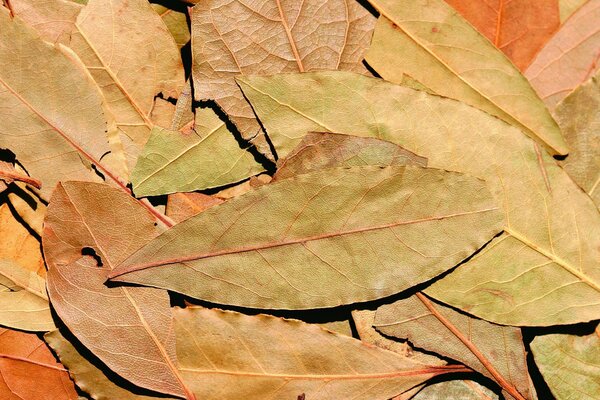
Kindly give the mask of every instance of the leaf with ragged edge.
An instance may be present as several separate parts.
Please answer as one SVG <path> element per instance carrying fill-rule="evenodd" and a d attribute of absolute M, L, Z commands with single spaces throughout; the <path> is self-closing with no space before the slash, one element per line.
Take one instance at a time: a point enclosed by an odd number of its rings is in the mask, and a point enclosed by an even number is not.
<path fill-rule="evenodd" d="M 456 360 L 494 380 L 498 385 L 515 399 L 535 399 L 535 392 L 527 370 L 526 353 L 519 328 L 500 326 L 462 314 L 431 300 L 420 292 L 412 296 L 378 308 L 374 322 L 375 328 L 383 334 L 409 340 L 416 347 L 429 350 Z"/>
<path fill-rule="evenodd" d="M 510 1 L 498 0 L 489 1 L 479 0 L 466 2 L 459 0 L 444 0 L 454 8 L 481 33 L 486 37 L 498 48 L 522 71 L 528 66 L 540 49 L 560 26 L 559 9 L 558 0 L 514 0 Z"/>
<path fill-rule="evenodd" d="M 600 327 L 597 327 L 595 332 L 584 336 L 565 334 L 550 334 L 535 337 L 531 344 L 532 350 L 536 364 L 539 368 L 546 382 L 557 400 L 592 400 L 597 399 L 600 392 Z"/>
<path fill-rule="evenodd" d="M 106 185 L 86 182 L 65 182 L 58 185 L 49 203 L 42 239 L 45 258 L 48 268 L 47 285 L 49 297 L 56 312 L 72 333 L 114 372 L 138 386 L 165 393 L 192 399 L 175 367 L 175 342 L 168 294 L 161 290 L 133 287 L 109 287 L 105 285 L 107 273 L 125 257 L 157 235 L 160 230 L 156 225 L 153 216 L 134 199 L 123 192 Z"/>
<path fill-rule="evenodd" d="M 0 397 L 4 400 L 74 400 L 78 399 L 77 393 L 67 371 L 57 362 L 52 354 L 42 341 L 36 335 L 0 328 L 0 376 Z M 35 379 L 35 384 L 32 384 L 32 379 Z"/>
<path fill-rule="evenodd" d="M 600 0 L 590 0 L 575 12 L 538 54 L 535 59 L 525 72 L 525 75 L 549 109 L 553 110 L 557 104 L 579 85 L 584 82 L 600 68 Z"/>
<path fill-rule="evenodd" d="M 61 362 L 68 370 L 72 378 L 80 389 L 88 393 L 94 400 L 145 400 L 170 398 L 163 395 L 155 396 L 138 388 L 133 388 L 129 385 L 123 385 L 110 371 L 106 371 L 106 367 L 99 366 L 96 358 L 87 352 L 81 350 L 81 345 L 74 346 L 71 342 L 64 337 L 58 329 L 43 335 L 46 342 L 58 356 Z M 132 388 L 136 393 L 130 391 Z"/>
<path fill-rule="evenodd" d="M 103 109 L 102 95 L 89 75 L 58 48 L 43 41 L 17 17 L 11 19 L 8 10 L 0 6 L 0 104 L 4 105 L 0 110 L 0 148 L 10 148 L 30 176 L 34 176 L 42 181 L 41 195 L 48 196 L 59 179 L 100 180 L 87 163 L 91 159 L 98 159 L 109 150 L 106 134 L 107 124 Z M 39 78 L 43 72 L 44 79 Z"/>
<path fill-rule="evenodd" d="M 384 400 L 413 387 L 436 375 L 464 370 L 464 367 L 436 367 L 415 363 L 394 353 L 363 344 L 358 340 L 321 329 L 317 326 L 294 320 L 286 320 L 264 315 L 250 316 L 228 311 L 195 308 L 191 309 L 175 309 L 178 365 L 185 380 L 199 398 L 210 400 L 241 398 L 246 400 L 281 399 L 295 399 L 303 393 L 307 399 L 316 400 L 353 399 L 360 400 Z"/>
<path fill-rule="evenodd" d="M 410 398 L 413 400 L 495 400 L 499 400 L 499 397 L 493 392 L 484 386 L 472 380 L 453 380 L 449 381 L 441 382 L 426 386 L 413 397 Z"/>
<path fill-rule="evenodd" d="M 426 281 L 454 266 L 483 245 L 500 231 L 503 217 L 482 181 L 466 175 L 433 169 L 397 166 L 336 168 L 304 174 L 269 184 L 207 210 L 175 226 L 133 254 L 109 275 L 116 280 L 166 288 L 200 299 L 217 303 L 259 308 L 288 309 L 324 308 L 385 297 Z"/>
<path fill-rule="evenodd" d="M 520 131 L 485 113 L 461 103 L 372 78 L 346 72 L 338 71 L 300 74 L 284 74 L 271 77 L 241 77 L 239 83 L 267 131 L 278 154 L 287 155 L 308 131 L 346 132 L 388 140 L 427 158 L 429 166 L 464 172 L 484 179 L 506 212 L 505 233 L 473 258 L 427 290 L 433 297 L 493 322 L 518 325 L 548 325 L 572 323 L 597 319 L 600 311 L 600 249 L 596 244 L 600 242 L 600 216 L 595 206 L 546 152 L 535 153 L 535 144 Z"/>
<path fill-rule="evenodd" d="M 555 111 L 555 116 L 564 133 L 566 139 L 572 151 L 566 160 L 560 161 L 560 164 L 571 177 L 592 199 L 600 209 L 600 112 L 600 71 L 595 76 L 579 87 L 559 104 Z"/>
<path fill-rule="evenodd" d="M 273 180 L 279 180 L 315 170 L 344 166 L 349 167 L 367 165 L 387 166 L 392 165 L 419 165 L 425 167 L 427 164 L 427 160 L 392 143 L 372 138 L 367 138 L 338 134 L 318 132 L 310 132 L 302 140 L 294 150 L 285 159 L 278 163 L 278 168 Z"/>
<path fill-rule="evenodd" d="M 172 131 L 156 127 L 153 130 L 131 174 L 131 179 L 136 196 L 146 196 L 167 194 L 177 192 L 186 192 L 222 186 L 237 182 L 264 171 L 263 167 L 257 163 L 251 153 L 241 148 L 232 133 L 227 128 L 226 124 L 209 108 L 198 108 L 195 112 L 196 121 L 193 127 L 186 132 Z"/>
<path fill-rule="evenodd" d="M 193 75 L 195 91 L 195 98 L 199 100 L 214 99 L 227 114 L 240 131 L 244 139 L 252 141 L 262 153 L 270 155 L 270 149 L 251 108 L 236 85 L 234 77 L 240 74 L 272 74 L 281 72 L 304 71 L 323 69 L 340 69 L 358 71 L 367 71 L 362 64 L 363 54 L 370 40 L 375 18 L 355 0 L 262 0 L 248 4 L 240 0 L 206 0 L 198 3 L 191 11 L 192 31 Z"/>
<path fill-rule="evenodd" d="M 66 30 L 60 33 L 62 37 L 66 36 L 64 43 L 74 51 L 89 71 L 100 88 L 116 125 L 116 129 L 111 126 L 108 132 L 114 154 L 120 156 L 119 173 L 124 176 L 128 175 L 127 170 L 132 168 L 143 146 L 159 117 L 153 115 L 156 95 L 162 94 L 164 98 L 176 97 L 184 86 L 184 73 L 180 54 L 173 38 L 161 18 L 146 0 L 91 0 L 83 7 L 72 2 L 59 0 L 48 5 L 42 0 L 15 0 L 20 15 L 33 25 L 41 27 L 62 27 Z M 65 22 L 66 15 L 77 17 L 75 21 Z M 72 15 L 74 8 L 82 8 L 78 14 Z"/>
<path fill-rule="evenodd" d="M 568 18 L 584 4 L 589 0 L 558 0 L 559 4 L 560 16 L 561 23 L 565 23 Z"/>
<path fill-rule="evenodd" d="M 407 2 L 398 2 L 394 0 L 370 0 L 371 4 L 381 13 L 370 47 L 365 58 L 380 76 L 389 81 L 402 84 L 404 74 L 409 76 L 440 95 L 456 99 L 483 110 L 521 128 L 524 132 L 549 150 L 551 154 L 566 154 L 568 149 L 556 123 L 527 80 L 501 51 L 480 34 L 443 0 L 419 0 Z"/>
<path fill-rule="evenodd" d="M 34 273 L 23 268 L 13 260 L 0 259 L 0 324 L 11 328 L 32 331 L 49 331 L 55 328 L 49 305 L 45 287 L 45 279 Z"/>

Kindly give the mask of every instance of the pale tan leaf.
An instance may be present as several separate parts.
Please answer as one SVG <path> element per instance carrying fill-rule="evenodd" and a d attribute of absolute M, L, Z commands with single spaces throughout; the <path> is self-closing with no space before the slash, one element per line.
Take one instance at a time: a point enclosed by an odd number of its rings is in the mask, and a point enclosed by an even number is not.
<path fill-rule="evenodd" d="M 105 185 L 86 182 L 66 182 L 58 185 L 51 199 L 44 226 L 43 243 L 45 259 L 49 269 L 47 287 L 55 311 L 73 334 L 113 371 L 136 385 L 160 392 L 193 399 L 184 386 L 175 366 L 175 347 L 169 299 L 166 292 L 154 289 L 134 287 L 109 287 L 105 285 L 107 274 L 129 254 L 146 243 L 159 233 L 154 217 L 134 199 L 123 192 Z"/>
<path fill-rule="evenodd" d="M 525 72 L 526 76 L 539 95 L 551 110 L 574 89 L 593 75 L 600 67 L 600 0 L 590 0 L 575 12 L 539 53 L 535 59 Z"/>
<path fill-rule="evenodd" d="M 281 72 L 304 71 L 323 69 L 341 69 L 357 71 L 366 71 L 361 63 L 364 51 L 369 43 L 375 18 L 355 0 L 261 0 L 249 2 L 238 0 L 208 0 L 199 2 L 191 12 L 193 42 L 192 49 L 194 63 L 193 74 L 196 100 L 214 99 L 228 115 L 240 131 L 244 139 L 252 141 L 263 154 L 270 154 L 270 149 L 249 105 L 236 85 L 234 77 L 240 74 L 272 74 Z"/>
<path fill-rule="evenodd" d="M 600 311 L 600 219 L 598 209 L 546 152 L 536 153 L 535 143 L 524 136 L 520 130 L 467 105 L 375 79 L 341 71 L 298 74 L 284 74 L 271 77 L 242 77 L 239 82 L 280 155 L 288 154 L 307 132 L 314 131 L 347 132 L 389 140 L 428 159 L 428 166 L 468 173 L 485 179 L 506 214 L 505 233 L 456 270 L 427 289 L 428 293 L 446 303 L 493 322 L 517 325 L 548 325 L 572 323 L 597 319 Z"/>
<path fill-rule="evenodd" d="M 556 123 L 527 80 L 502 52 L 479 33 L 443 0 L 418 0 L 407 2 L 398 2 L 394 0 L 368 0 L 381 14 L 376 27 L 373 40 L 365 59 L 383 79 L 401 84 L 404 75 L 408 75 L 439 95 L 456 99 L 488 112 L 521 129 L 526 134 L 547 148 L 551 154 L 567 154 L 568 149 Z"/>
<path fill-rule="evenodd" d="M 46 210 L 46 206 L 37 195 L 26 190 L 25 184 L 15 183 L 19 190 L 11 191 L 7 194 L 9 201 L 15 211 L 27 226 L 28 226 L 39 236 L 41 236 L 43 220 L 45 218 Z"/>
<path fill-rule="evenodd" d="M 70 0 L 54 0 L 50 1 L 42 0 L 10 0 L 11 7 L 15 15 L 21 18 L 40 34 L 43 39 L 53 43 L 64 43 L 68 41 L 70 32 L 73 30 L 76 20 L 82 8 L 82 5 Z"/>
<path fill-rule="evenodd" d="M 13 261 L 18 264 L 24 269 L 32 272 L 43 278 L 46 276 L 46 272 L 40 246 L 39 240 L 32 236 L 28 231 L 15 217 L 9 205 L 5 203 L 0 205 L 0 245 L 0 260 L 4 259 Z"/>
<path fill-rule="evenodd" d="M 173 227 L 125 260 L 110 276 L 118 280 L 165 288 L 211 302 L 258 308 L 291 309 L 323 308 L 380 298 L 396 293 L 432 278 L 455 265 L 484 244 L 498 232 L 503 218 L 482 181 L 463 175 L 435 169 L 397 166 L 379 167 L 366 166 L 349 168 L 343 167 L 308 173 L 268 184 L 203 212 Z M 431 249 L 430 242 L 439 243 Z"/>
<path fill-rule="evenodd" d="M 76 390 L 66 370 L 56 360 L 43 341 L 39 339 L 36 335 L 15 331 L 0 328 L 0 376 L 0 397 L 4 400 L 74 400 L 78 399 Z M 32 385 L 32 378 L 36 380 Z"/>
<path fill-rule="evenodd" d="M 497 325 L 462 314 L 429 299 L 420 292 L 410 297 L 381 307 L 376 312 L 374 324 L 377 330 L 387 335 L 408 340 L 415 346 L 456 360 L 494 380 L 516 400 L 535 399 L 535 393 L 527 370 L 526 354 L 520 329 Z"/>
<path fill-rule="evenodd" d="M 166 214 L 176 222 L 178 223 L 195 215 L 215 205 L 223 203 L 225 201 L 217 197 L 199 193 L 176 193 L 169 195 L 166 210 Z"/>
<path fill-rule="evenodd" d="M 571 177 L 592 199 L 600 209 L 600 72 L 599 72 L 562 101 L 555 110 L 555 116 L 565 135 L 567 141 L 572 150 L 566 160 L 559 162 Z"/>
<path fill-rule="evenodd" d="M 0 6 L 0 103 L 4 105 L 0 110 L 0 117 L 3 121 L 0 127 L 0 148 L 10 148 L 30 175 L 42 180 L 42 194 L 47 197 L 60 179 L 100 180 L 87 163 L 92 159 L 98 159 L 109 150 L 106 135 L 107 124 L 103 109 L 102 96 L 89 74 L 58 48 L 43 41 L 17 17 L 11 19 L 6 9 Z M 42 73 L 45 79 L 39 78 Z"/>
<path fill-rule="evenodd" d="M 285 320 L 265 315 L 249 316 L 233 312 L 198 308 L 175 310 L 178 364 L 184 378 L 198 397 L 207 400 L 215 400 L 241 398 L 245 400 L 286 399 L 294 400 L 303 394 L 306 399 L 317 400 L 351 399 L 362 400 L 386 400 L 400 392 L 407 390 L 436 375 L 461 370 L 461 367 L 434 367 L 415 363 L 394 353 L 363 344 L 357 340 L 330 332 L 313 325 L 294 320 Z"/>
<path fill-rule="evenodd" d="M 414 165 L 427 166 L 427 160 L 392 143 L 372 138 L 367 138 L 337 134 L 317 132 L 310 132 L 302 140 L 294 150 L 284 159 L 278 163 L 278 170 L 274 176 L 274 180 L 284 179 L 296 175 L 320 169 L 343 166 L 378 165 L 382 166 L 395 165 Z"/>
<path fill-rule="evenodd" d="M 420 391 L 413 397 L 409 397 L 414 400 L 499 400 L 499 397 L 489 389 L 474 381 L 468 380 L 451 380 L 427 386 Z"/>
<path fill-rule="evenodd" d="M 561 23 L 565 23 L 570 16 L 578 9 L 589 0 L 559 0 L 560 17 Z"/>
<path fill-rule="evenodd" d="M 38 189 L 42 188 L 41 187 L 41 182 L 38 180 L 29 176 L 25 173 L 21 171 L 16 169 L 14 165 L 8 162 L 0 161 L 0 180 L 5 184 L 3 185 L 9 184 L 15 181 L 18 181 L 26 183 Z M 4 189 L 7 187 L 5 185 Z"/>
<path fill-rule="evenodd" d="M 168 8 L 160 4 L 152 4 L 152 8 L 157 12 L 169 30 L 174 39 L 177 46 L 180 49 L 190 41 L 190 30 L 188 26 L 186 13 L 172 8 Z"/>

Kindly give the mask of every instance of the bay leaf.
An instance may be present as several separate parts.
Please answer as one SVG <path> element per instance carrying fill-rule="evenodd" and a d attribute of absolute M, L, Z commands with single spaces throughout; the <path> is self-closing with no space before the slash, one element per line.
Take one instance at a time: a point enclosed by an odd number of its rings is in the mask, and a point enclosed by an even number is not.
<path fill-rule="evenodd" d="M 166 210 L 166 214 L 177 223 L 189 218 L 215 205 L 223 203 L 225 201 L 217 197 L 199 193 L 191 192 L 193 193 L 176 193 L 169 195 Z"/>
<path fill-rule="evenodd" d="M 324 308 L 385 297 L 426 281 L 454 266 L 483 245 L 499 232 L 503 217 L 482 181 L 469 176 L 440 170 L 398 166 L 366 167 L 336 168 L 304 174 L 269 184 L 209 209 L 173 227 L 122 262 L 109 276 L 115 280 L 165 288 L 210 302 L 258 308 L 287 309 Z"/>
<path fill-rule="evenodd" d="M 131 174 L 131 179 L 136 196 L 148 196 L 207 189 L 234 183 L 264 171 L 263 167 L 256 161 L 251 153 L 241 148 L 233 135 L 227 128 L 226 124 L 209 108 L 196 108 L 194 127 L 187 132 L 172 131 L 157 127 L 153 128 L 148 141 L 145 145 L 136 165 Z"/>
<path fill-rule="evenodd" d="M 127 388 L 119 385 L 118 381 L 111 373 L 99 368 L 97 360 L 90 361 L 87 357 L 92 358 L 90 355 L 82 352 L 63 336 L 59 330 L 55 330 L 45 334 L 44 339 L 60 359 L 61 363 L 69 370 L 69 373 L 79 388 L 86 392 L 95 400 L 146 400 L 163 398 L 167 398 L 161 395 L 160 397 L 149 394 L 141 394 L 139 389 L 135 388 L 135 393 L 129 390 L 131 385 Z"/>
<path fill-rule="evenodd" d="M 133 287 L 107 287 L 105 283 L 108 272 L 117 265 L 129 254 L 155 237 L 161 231 L 153 216 L 134 199 L 122 191 L 105 185 L 87 182 L 63 182 L 57 186 L 49 204 L 42 239 L 45 258 L 48 268 L 47 286 L 50 299 L 57 314 L 79 341 L 89 349 L 113 371 L 138 386 L 159 392 L 194 399 L 185 387 L 175 365 L 175 343 L 168 293 L 156 289 Z"/>
<path fill-rule="evenodd" d="M 412 296 L 378 308 L 375 316 L 374 325 L 377 330 L 386 335 L 408 340 L 416 347 L 431 351 L 458 361 L 492 379 L 514 399 L 536 399 L 535 392 L 528 373 L 525 350 L 520 329 L 497 325 L 471 317 L 431 300 L 420 292 Z"/>
<path fill-rule="evenodd" d="M 2 377 L 0 381 L 0 397 L 4 400 L 21 400 L 25 399 L 48 400 L 74 400 L 78 399 L 76 390 L 66 370 L 56 360 L 43 341 L 33 334 L 0 328 L 0 373 Z M 32 377 L 35 377 L 35 384 L 32 384 Z"/>
<path fill-rule="evenodd" d="M 521 128 L 523 132 L 547 148 L 550 153 L 564 155 L 569 151 L 556 123 L 527 80 L 501 51 L 480 34 L 443 0 L 419 0 L 408 2 L 399 2 L 392 0 L 370 0 L 371 4 L 381 13 L 370 47 L 365 58 L 378 74 L 388 81 L 401 83 L 406 74 L 440 95 L 456 99 L 483 110 Z"/>
<path fill-rule="evenodd" d="M 472 380 L 451 380 L 427 386 L 410 399 L 417 400 L 499 400 L 499 397 L 491 390 Z"/>
<path fill-rule="evenodd" d="M 481 33 L 486 37 L 498 48 L 522 71 L 526 69 L 542 46 L 549 40 L 560 25 L 559 8 L 558 0 L 515 0 L 506 2 L 501 0 L 497 0 L 489 2 L 483 0 L 466 2 L 459 0 L 444 0 L 455 9 Z"/>
<path fill-rule="evenodd" d="M 367 72 L 361 61 L 370 40 L 375 18 L 355 0 L 294 0 L 283 2 L 262 2 L 248 3 L 241 1 L 206 0 L 198 3 L 191 11 L 193 75 L 196 100 L 215 100 L 228 115 L 239 130 L 243 138 L 255 144 L 259 151 L 267 155 L 271 153 L 267 142 L 249 104 L 245 100 L 233 78 L 240 74 L 272 74 L 282 72 L 328 69 L 340 69 Z"/>
<path fill-rule="evenodd" d="M 70 0 L 54 0 L 50 1 L 40 0 L 11 0 L 10 2 L 13 13 L 22 19 L 32 28 L 39 33 L 42 38 L 51 43 L 64 43 L 68 42 L 70 33 L 74 28 L 78 16 L 82 8 L 82 5 Z"/>
<path fill-rule="evenodd" d="M 318 132 L 309 132 L 302 140 L 294 150 L 283 160 L 279 164 L 274 180 L 284 179 L 296 175 L 316 170 L 342 166 L 349 167 L 367 165 L 387 166 L 392 165 L 414 165 L 427 166 L 427 160 L 392 143 L 373 138 L 367 138 L 338 134 Z"/>
<path fill-rule="evenodd" d="M 554 109 L 558 103 L 579 85 L 584 82 L 600 68 L 600 23 L 600 0 L 590 0 L 573 13 L 551 40 L 545 45 L 525 72 L 526 77 L 550 110 Z"/>
<path fill-rule="evenodd" d="M 265 315 L 249 316 L 233 312 L 198 308 L 186 309 L 175 309 L 178 364 L 184 378 L 198 397 L 206 400 L 240 398 L 247 400 L 280 399 L 294 399 L 303 394 L 307 399 L 322 400 L 344 399 L 385 400 L 436 375 L 463 370 L 462 367 L 436 367 L 417 364 L 394 353 L 363 344 L 357 340 L 321 329 L 317 326 L 294 320 L 285 320 Z"/>
<path fill-rule="evenodd" d="M 110 149 L 105 134 L 107 124 L 103 109 L 103 98 L 89 74 L 60 49 L 45 42 L 17 17 L 11 19 L 6 8 L 0 6 L 0 102 L 5 106 L 0 109 L 0 117 L 3 122 L 0 128 L 0 148 L 10 148 L 30 175 L 42 180 L 42 196 L 48 196 L 59 179 L 99 180 L 88 163 L 93 159 L 97 160 Z M 45 79 L 39 79 L 41 72 Z M 20 68 L 13 67 L 20 64 Z"/>
<path fill-rule="evenodd" d="M 600 112 L 600 70 L 589 80 L 578 88 L 563 100 L 557 107 L 555 111 L 555 116 L 572 151 L 566 160 L 561 161 L 560 164 L 571 177 L 592 199 L 600 209 Z"/>
<path fill-rule="evenodd" d="M 240 77 L 238 81 L 269 135 L 278 154 L 287 155 L 309 131 L 346 132 L 388 140 L 427 158 L 430 167 L 464 172 L 484 179 L 506 213 L 505 233 L 467 262 L 427 289 L 427 293 L 446 303 L 493 322 L 514 325 L 548 325 L 574 323 L 597 319 L 600 311 L 600 249 L 596 244 L 600 242 L 600 216 L 597 209 L 548 154 L 535 151 L 535 143 L 525 137 L 520 130 L 467 105 L 376 79 L 342 71 L 296 74 L 282 74 L 270 77 Z"/>
<path fill-rule="evenodd" d="M 46 211 L 46 206 L 37 193 L 32 193 L 24 184 L 16 182 L 15 186 L 19 188 L 7 193 L 8 200 L 10 203 L 14 211 L 29 228 L 39 236 L 42 234 L 42 226 Z"/>
<path fill-rule="evenodd" d="M 8 259 L 0 259 L 0 293 L 0 324 L 15 329 L 30 331 L 49 331 L 56 328 L 51 314 L 45 287 L 45 279 L 34 273 L 23 268 L 18 264 Z"/>
<path fill-rule="evenodd" d="M 190 41 L 190 29 L 187 22 L 187 14 L 179 9 L 168 8 L 160 4 L 152 3 L 152 7 L 154 10 L 161 18 L 173 37 L 178 48 L 180 49 Z"/>
<path fill-rule="evenodd" d="M 29 176 L 24 172 L 17 170 L 13 164 L 4 161 L 0 161 L 0 180 L 4 185 L 4 189 L 6 189 L 6 185 L 11 183 L 17 181 L 23 182 L 39 189 L 41 188 L 41 182 L 38 180 Z"/>
<path fill-rule="evenodd" d="M 565 23 L 568 18 L 584 4 L 589 0 L 559 0 L 560 17 L 561 23 Z"/>
<path fill-rule="evenodd" d="M 531 344 L 531 348 L 534 355 L 534 359 L 550 389 L 557 400 L 565 400 L 569 399 L 588 400 L 596 399 L 600 390 L 600 327 L 595 332 L 584 336 L 580 336 L 569 334 L 549 334 L 535 337 Z"/>

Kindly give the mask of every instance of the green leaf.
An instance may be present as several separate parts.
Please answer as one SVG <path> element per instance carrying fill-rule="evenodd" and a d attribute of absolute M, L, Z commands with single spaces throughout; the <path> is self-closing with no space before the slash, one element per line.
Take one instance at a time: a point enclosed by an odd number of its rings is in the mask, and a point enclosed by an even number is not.
<path fill-rule="evenodd" d="M 559 162 L 571 177 L 592 199 L 600 209 L 600 111 L 600 73 L 597 74 L 577 89 L 559 104 L 555 112 L 556 119 L 563 130 L 565 137 L 572 151 L 566 160 Z"/>
<path fill-rule="evenodd" d="M 131 175 L 131 179 L 136 196 L 149 196 L 206 189 L 235 183 L 264 171 L 263 167 L 257 163 L 251 153 L 240 147 L 233 134 L 210 108 L 198 109 L 196 111 L 195 127 L 186 132 L 172 131 L 156 127 L 152 131 L 150 137 L 143 150 Z"/>
<path fill-rule="evenodd" d="M 233 312 L 199 308 L 175 309 L 178 365 L 185 380 L 199 399 L 242 399 L 247 400 L 284 399 L 294 400 L 303 393 L 307 399 L 332 400 L 344 399 L 369 400 L 384 400 L 409 389 L 436 375 L 463 370 L 461 367 L 438 367 L 419 364 L 397 354 L 363 344 L 358 340 L 324 330 L 317 326 L 294 320 L 286 320 L 264 315 L 249 316 Z"/>
<path fill-rule="evenodd" d="M 536 337 L 530 345 L 536 362 L 546 382 L 557 400 L 592 400 L 597 399 L 600 392 L 600 327 L 597 327 L 595 332 L 585 336 L 580 336 L 565 334 L 551 334 Z"/>
<path fill-rule="evenodd" d="M 175 226 L 133 254 L 111 273 L 111 278 L 126 273 L 115 280 L 165 288 L 211 302 L 258 308 L 291 309 L 324 308 L 385 297 L 435 277 L 463 260 L 497 234 L 502 223 L 502 216 L 482 181 L 469 176 L 440 170 L 404 166 L 369 167 L 336 168 L 304 174 L 270 184 L 211 208 Z"/>
<path fill-rule="evenodd" d="M 283 74 L 270 77 L 242 77 L 237 80 L 261 121 L 280 156 L 287 155 L 308 131 L 345 132 L 388 140 L 427 158 L 429 166 L 468 173 L 486 180 L 490 189 L 502 206 L 506 216 L 505 233 L 466 263 L 428 289 L 427 293 L 446 303 L 493 322 L 515 325 L 548 325 L 572 323 L 597 319 L 600 311 L 600 215 L 597 209 L 548 154 L 536 152 L 535 144 L 519 130 L 481 111 L 461 103 L 372 78 L 346 72 L 337 71 L 299 74 Z"/>
<path fill-rule="evenodd" d="M 381 77 L 392 82 L 401 83 L 404 75 L 408 75 L 440 95 L 456 99 L 481 109 L 519 128 L 548 149 L 551 154 L 565 154 L 569 151 L 556 123 L 527 80 L 504 54 L 461 17 L 459 13 L 442 0 L 418 0 L 407 2 L 399 2 L 395 0 L 368 0 L 381 14 L 377 24 L 371 45 L 365 59 Z"/>

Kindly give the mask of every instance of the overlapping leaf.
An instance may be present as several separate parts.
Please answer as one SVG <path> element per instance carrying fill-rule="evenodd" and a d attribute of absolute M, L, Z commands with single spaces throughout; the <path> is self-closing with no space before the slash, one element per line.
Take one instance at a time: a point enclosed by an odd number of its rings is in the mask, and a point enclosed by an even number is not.
<path fill-rule="evenodd" d="M 269 147 L 249 105 L 236 85 L 234 78 L 238 74 L 272 74 L 281 72 L 304 71 L 323 69 L 340 69 L 356 71 L 367 71 L 361 63 L 364 52 L 370 40 L 375 18 L 355 0 L 303 0 L 279 1 L 265 0 L 249 3 L 238 0 L 208 0 L 199 2 L 191 12 L 192 28 L 193 76 L 196 100 L 214 99 L 229 116 L 246 140 L 251 140 L 263 154 L 270 154 Z"/>
<path fill-rule="evenodd" d="M 282 155 L 289 153 L 308 131 L 346 132 L 388 140 L 428 158 L 428 166 L 469 173 L 485 180 L 506 213 L 505 233 L 473 258 L 426 291 L 434 297 L 488 320 L 506 324 L 523 325 L 547 325 L 591 320 L 597 318 L 600 308 L 600 248 L 596 245 L 600 240 L 600 216 L 595 206 L 546 152 L 536 153 L 534 143 L 519 130 L 467 105 L 371 78 L 341 71 L 300 74 L 286 74 L 270 77 L 242 77 L 238 81 L 268 133 L 278 153 Z"/>
<path fill-rule="evenodd" d="M 553 154 L 566 154 L 568 150 L 558 127 L 528 82 L 508 59 L 443 0 L 418 0 L 407 2 L 399 2 L 392 0 L 370 0 L 371 4 L 381 13 L 366 60 L 384 79 L 401 84 L 405 74 L 440 95 L 456 99 L 479 108 L 520 128 L 528 135 L 543 145 Z"/>
<path fill-rule="evenodd" d="M 61 319 L 75 336 L 112 370 L 136 385 L 160 392 L 193 399 L 187 391 L 175 366 L 175 340 L 172 327 L 169 299 L 166 292 L 148 288 L 128 287 L 109 288 L 105 283 L 108 272 L 134 250 L 146 243 L 159 233 L 154 217 L 136 201 L 123 192 L 101 184 L 82 182 L 67 182 L 59 184 L 52 197 L 44 227 L 43 242 L 45 259 L 48 266 L 48 292 L 54 308 Z"/>
<path fill-rule="evenodd" d="M 526 71 L 525 75 L 540 96 L 551 110 L 574 89 L 593 75 L 600 67 L 600 0 L 589 0 L 572 15 L 550 41 L 546 44 Z"/>

